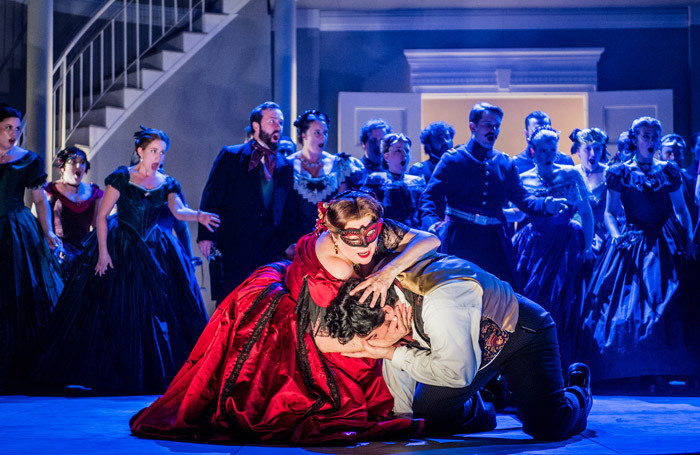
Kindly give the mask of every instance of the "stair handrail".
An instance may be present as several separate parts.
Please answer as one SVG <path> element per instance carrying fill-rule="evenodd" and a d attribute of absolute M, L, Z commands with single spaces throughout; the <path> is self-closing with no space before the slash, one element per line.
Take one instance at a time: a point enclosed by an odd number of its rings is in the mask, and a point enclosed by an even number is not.
<path fill-rule="evenodd" d="M 188 21 L 187 29 L 192 32 L 194 21 L 205 12 L 205 0 L 109 0 L 99 9 L 71 41 L 54 64 L 53 75 L 52 120 L 51 159 L 66 146 L 67 141 L 81 122 L 107 92 L 120 83 L 125 87 L 141 88 L 140 71 L 142 57 L 149 52 L 161 41 Z M 99 21 L 105 21 L 88 39 L 88 33 Z M 154 27 L 154 13 L 160 13 L 160 23 Z M 148 15 L 148 21 L 141 22 L 141 9 Z M 122 6 L 111 14 L 107 13 L 119 2 Z M 75 90 L 76 84 L 78 88 L 77 116 L 75 103 Z M 141 34 L 143 26 L 147 34 L 147 43 L 140 42 L 145 39 Z M 130 82 L 129 71 L 135 69 L 135 77 Z M 99 81 L 95 82 L 95 66 L 99 72 Z M 134 11 L 131 28 L 129 15 L 130 9 Z M 119 37 L 116 32 L 118 22 L 122 24 Z M 109 40 L 107 51 L 109 55 L 105 54 L 105 40 Z M 99 60 L 94 54 L 99 44 Z M 168 10 L 172 10 L 172 18 L 167 18 Z M 118 62 L 115 54 L 119 51 L 121 55 Z M 153 33 L 156 27 L 160 28 L 160 33 Z M 84 97 L 89 97 L 86 107 Z M 80 43 L 85 44 L 76 51 Z M 76 66 L 79 71 L 76 78 Z M 122 41 L 117 45 L 117 38 Z M 70 55 L 75 57 L 68 61 Z M 106 63 L 109 58 L 109 69 Z M 117 63 L 123 66 L 118 68 Z"/>
<path fill-rule="evenodd" d="M 56 61 L 53 68 L 54 74 L 59 70 L 62 62 L 66 60 L 68 55 L 97 20 L 101 18 L 104 13 L 119 0 L 109 0 L 95 13 L 87 24 L 81 28 L 81 29 L 71 42 L 66 47 L 60 56 Z"/>

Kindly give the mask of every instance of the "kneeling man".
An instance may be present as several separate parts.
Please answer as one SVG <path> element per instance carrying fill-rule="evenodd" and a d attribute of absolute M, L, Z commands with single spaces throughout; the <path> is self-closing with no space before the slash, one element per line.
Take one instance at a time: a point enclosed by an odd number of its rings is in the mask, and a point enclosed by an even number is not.
<path fill-rule="evenodd" d="M 501 374 L 514 401 L 525 433 L 539 440 L 563 440 L 585 430 L 592 402 L 589 385 L 590 373 L 586 365 L 577 362 L 569 367 L 565 387 L 560 361 L 555 325 L 550 315 L 542 307 L 513 291 L 511 286 L 468 261 L 452 256 L 436 254 L 422 260 L 396 277 L 401 285 L 387 295 L 387 304 L 381 307 L 359 302 L 359 295 L 349 295 L 357 281 L 350 281 L 343 286 L 328 309 L 326 320 L 331 335 L 343 343 L 351 342 L 364 350 L 346 356 L 383 358 L 384 377 L 394 397 L 396 414 L 425 418 L 425 433 L 434 435 L 487 430 L 495 427 L 495 416 L 484 405 L 477 392 L 495 375 Z M 396 346 L 391 339 L 401 326 L 411 327 L 407 341 Z"/>

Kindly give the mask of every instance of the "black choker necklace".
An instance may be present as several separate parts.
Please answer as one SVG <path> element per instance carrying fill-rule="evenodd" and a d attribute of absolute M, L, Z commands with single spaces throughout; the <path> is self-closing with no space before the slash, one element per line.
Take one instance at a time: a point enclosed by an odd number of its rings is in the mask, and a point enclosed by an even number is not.
<path fill-rule="evenodd" d="M 640 162 L 635 156 L 634 160 L 639 168 L 642 172 L 646 173 L 650 172 L 653 166 L 653 158 L 651 161 L 647 162 Z"/>
<path fill-rule="evenodd" d="M 65 185 L 68 186 L 75 188 L 79 188 L 81 184 L 80 183 L 76 184 L 71 184 L 64 181 L 60 181 Z"/>
<path fill-rule="evenodd" d="M 601 166 L 598 164 L 596 167 L 590 170 L 586 169 L 584 169 L 586 176 L 589 176 L 595 173 L 599 170 Z"/>

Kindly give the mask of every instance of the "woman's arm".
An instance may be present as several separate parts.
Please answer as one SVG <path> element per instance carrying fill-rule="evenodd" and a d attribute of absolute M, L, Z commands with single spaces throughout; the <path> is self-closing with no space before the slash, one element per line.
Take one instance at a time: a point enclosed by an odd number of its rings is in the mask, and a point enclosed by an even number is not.
<path fill-rule="evenodd" d="M 681 187 L 670 194 L 670 198 L 673 206 L 674 212 L 678 220 L 681 224 L 686 230 L 689 235 L 692 235 L 692 220 L 690 216 L 689 212 L 685 203 L 685 199 L 683 193 L 683 187 Z"/>
<path fill-rule="evenodd" d="M 35 205 L 37 216 L 43 231 L 46 240 L 50 248 L 54 249 L 61 244 L 60 240 L 55 234 L 53 230 L 52 219 L 52 211 L 46 195 L 42 187 L 31 190 L 32 199 Z"/>
<path fill-rule="evenodd" d="M 379 299 L 382 307 L 385 303 L 387 290 L 392 284 L 397 275 L 407 269 L 419 260 L 436 252 L 441 244 L 440 240 L 434 235 L 427 232 L 414 229 L 410 229 L 408 233 L 403 237 L 395 251 L 399 254 L 392 260 L 376 272 L 371 274 L 361 283 L 352 290 L 350 294 L 353 295 L 362 290 L 360 301 L 362 302 L 372 293 L 372 299 L 369 306 L 373 307 Z"/>
<path fill-rule="evenodd" d="M 184 221 L 196 221 L 204 226 L 211 232 L 220 225 L 220 221 L 218 215 L 200 210 L 195 211 L 185 206 L 177 193 L 170 193 L 168 196 L 168 207 L 175 218 Z"/>
<path fill-rule="evenodd" d="M 577 209 L 580 215 L 584 236 L 584 242 L 585 246 L 584 255 L 587 259 L 593 259 L 593 253 L 592 249 L 593 245 L 594 223 L 594 219 L 590 203 L 586 197 L 578 202 Z"/>
<path fill-rule="evenodd" d="M 592 209 L 588 197 L 588 190 L 581 174 L 578 171 L 574 170 L 570 173 L 577 183 L 577 187 L 576 207 L 580 216 L 584 237 L 585 248 L 584 255 L 587 259 L 593 259 L 594 255 L 592 250 L 594 239 L 594 219 Z"/>
<path fill-rule="evenodd" d="M 101 203 L 104 196 L 104 194 L 101 196 L 96 197 L 95 203 L 96 207 L 94 213 L 93 219 L 91 223 L 91 228 L 96 228 L 97 224 L 97 221 Z"/>
<path fill-rule="evenodd" d="M 604 217 L 605 224 L 612 238 L 615 239 L 620 236 L 619 227 L 616 215 L 619 211 L 620 205 L 620 192 L 611 189 L 607 189 L 607 196 Z"/>
<path fill-rule="evenodd" d="M 99 252 L 98 260 L 95 269 L 95 273 L 101 276 L 105 273 L 108 268 L 114 268 L 107 246 L 108 218 L 110 213 L 120 196 L 120 192 L 111 185 L 107 185 L 101 202 L 98 208 L 97 223 L 96 227 Z"/>

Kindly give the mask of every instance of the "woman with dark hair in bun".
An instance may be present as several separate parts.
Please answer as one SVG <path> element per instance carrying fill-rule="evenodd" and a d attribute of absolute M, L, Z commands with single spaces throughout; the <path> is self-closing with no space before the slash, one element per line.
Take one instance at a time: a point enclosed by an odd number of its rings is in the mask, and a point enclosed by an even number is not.
<path fill-rule="evenodd" d="M 375 172 L 369 175 L 364 189 L 374 192 L 384 208 L 387 217 L 413 227 L 420 228 L 418 209 L 422 192 L 426 189 L 426 182 L 423 176 L 406 174 L 407 165 L 410 160 L 411 150 L 411 139 L 402 134 L 391 133 L 384 136 L 381 141 L 382 159 L 382 167 L 386 170 L 382 172 Z"/>
<path fill-rule="evenodd" d="M 136 166 L 120 166 L 105 179 L 106 189 L 98 211 L 97 228 L 85 242 L 85 249 L 78 258 L 45 335 L 45 350 L 34 370 L 33 380 L 40 386 L 62 387 L 70 385 L 79 385 L 101 393 L 146 394 L 163 392 L 189 354 L 206 323 L 207 317 L 194 272 L 180 244 L 158 227 L 157 220 L 161 207 L 166 204 L 177 219 L 197 221 L 209 229 L 219 226 L 218 215 L 186 208 L 179 197 L 180 185 L 175 179 L 158 171 L 169 146 L 169 138 L 160 130 L 142 127 L 135 135 L 135 147 L 140 159 Z M 108 215 L 116 204 L 118 208 L 116 222 L 108 222 Z"/>
<path fill-rule="evenodd" d="M 92 229 L 96 228 L 97 208 L 104 193 L 97 184 L 83 182 L 84 177 L 90 169 L 90 164 L 84 151 L 76 147 L 69 147 L 57 153 L 56 164 L 60 171 L 61 175 L 60 179 L 46 184 L 44 188 L 52 209 L 55 234 L 63 241 L 62 264 L 63 268 L 66 273 L 70 272 L 70 268 L 83 247 L 82 242 Z"/>
<path fill-rule="evenodd" d="M 323 112 L 316 110 L 307 110 L 296 119 L 294 125 L 297 129 L 297 143 L 303 148 L 287 157 L 293 163 L 294 171 L 294 188 L 300 200 L 301 218 L 303 225 L 303 233 L 313 230 L 317 214 L 317 204 L 329 200 L 336 194 L 352 188 L 357 188 L 363 183 L 366 176 L 363 165 L 358 159 L 343 153 L 333 154 L 325 151 L 328 140 L 328 133 L 331 123 L 330 118 Z"/>
<path fill-rule="evenodd" d="M 39 332 L 45 325 L 63 287 L 58 263 L 50 250 L 60 246 L 61 242 L 53 231 L 49 204 L 42 189 L 47 177 L 43 159 L 32 152 L 18 146 L 21 118 L 21 112 L 5 104 L 0 105 L 0 393 L 14 392 L 25 383 L 29 367 L 29 349 L 34 343 Z M 36 208 L 38 221 L 23 200 L 27 189 Z"/>

